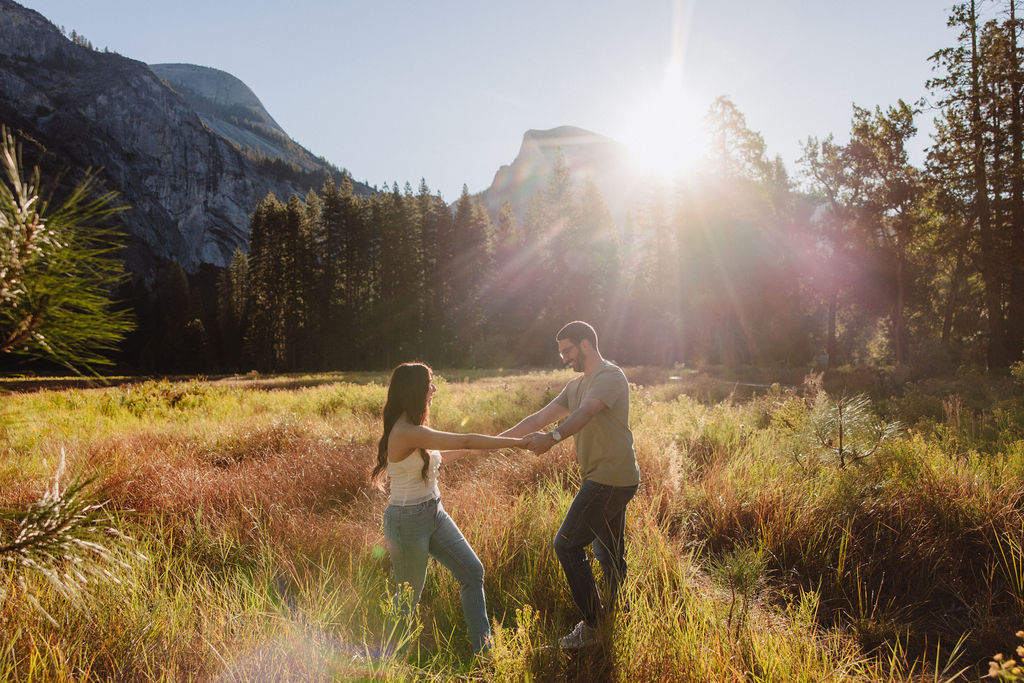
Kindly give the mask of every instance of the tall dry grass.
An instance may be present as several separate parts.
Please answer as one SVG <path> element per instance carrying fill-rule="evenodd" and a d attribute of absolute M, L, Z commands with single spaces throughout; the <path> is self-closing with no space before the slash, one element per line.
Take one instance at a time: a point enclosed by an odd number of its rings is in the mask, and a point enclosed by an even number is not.
<path fill-rule="evenodd" d="M 496 628 L 492 657 L 481 661 L 470 654 L 454 578 L 433 565 L 415 624 L 404 623 L 391 608 L 388 563 L 378 529 L 387 496 L 366 477 L 373 462 L 386 377 L 372 375 L 355 382 L 310 377 L 219 382 L 162 382 L 6 395 L 0 428 L 0 506 L 19 509 L 40 497 L 61 447 L 79 475 L 97 475 L 113 522 L 134 540 L 115 550 L 125 567 L 77 608 L 33 576 L 19 589 L 9 567 L 0 568 L 0 583 L 10 588 L 0 612 L 0 677 L 27 680 L 75 679 L 218 680 L 286 679 L 469 680 L 943 680 L 983 673 L 987 656 L 1010 647 L 1024 615 L 1024 573 L 1020 546 L 1024 445 L 1006 437 L 986 453 L 976 448 L 979 424 L 921 422 L 868 460 L 846 470 L 793 457 L 798 429 L 813 408 L 805 395 L 778 387 L 743 401 L 722 386 L 710 402 L 689 398 L 718 385 L 704 378 L 669 379 L 645 368 L 631 398 L 637 455 L 644 481 L 628 517 L 629 611 L 610 624 L 607 645 L 574 657 L 559 651 L 556 640 L 578 620 L 550 543 L 579 483 L 570 443 L 541 456 L 511 450 L 468 458 L 444 469 L 442 498 L 486 567 L 485 587 Z M 550 400 L 572 373 L 562 372 L 509 376 L 441 374 L 431 421 L 441 429 L 496 433 Z M 995 405 L 993 422 L 1014 425 L 1016 403 Z M 58 621 L 52 624 L 32 605 L 33 598 Z"/>

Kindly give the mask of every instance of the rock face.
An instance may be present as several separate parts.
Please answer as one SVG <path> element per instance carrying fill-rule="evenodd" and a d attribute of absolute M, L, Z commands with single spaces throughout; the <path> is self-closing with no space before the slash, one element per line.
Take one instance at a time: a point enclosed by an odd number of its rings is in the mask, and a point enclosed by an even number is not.
<path fill-rule="evenodd" d="M 250 150 L 257 156 L 275 158 L 308 172 L 325 171 L 325 162 L 294 142 L 270 115 L 250 88 L 233 75 L 216 69 L 189 64 L 150 64 L 152 71 L 181 96 L 198 114 L 203 122 L 215 132 L 246 150 Z"/>
<path fill-rule="evenodd" d="M 260 198 L 272 190 L 281 200 L 320 185 L 332 168 L 289 140 L 244 84 L 223 72 L 184 65 L 157 66 L 179 84 L 192 83 L 187 97 L 166 85 L 149 66 L 113 53 L 104 53 L 74 44 L 40 14 L 9 0 L 0 0 L 0 122 L 18 130 L 44 152 L 45 168 L 100 168 L 107 187 L 119 191 L 121 201 L 133 207 L 122 219 L 131 238 L 125 256 L 128 267 L 146 277 L 160 260 L 176 261 L 191 272 L 201 264 L 227 265 L 236 246 L 248 247 L 248 216 Z M 239 124 L 209 111 L 236 111 Z M 242 147 L 262 150 L 263 160 L 246 154 Z M 194 70 L 201 78 L 177 78 Z M 298 151 L 285 157 L 290 142 Z"/>
<path fill-rule="evenodd" d="M 617 222 L 622 220 L 634 198 L 635 175 L 632 170 L 628 151 L 622 144 L 601 135 L 577 127 L 563 126 L 548 130 L 530 130 L 525 133 L 519 152 L 511 164 L 500 166 L 491 185 L 479 195 L 492 217 L 496 216 L 505 202 L 509 202 L 517 217 L 522 220 L 526 217 L 531 197 L 548 181 L 560 154 L 571 179 L 577 184 L 590 180 L 600 189 L 610 212 Z"/>

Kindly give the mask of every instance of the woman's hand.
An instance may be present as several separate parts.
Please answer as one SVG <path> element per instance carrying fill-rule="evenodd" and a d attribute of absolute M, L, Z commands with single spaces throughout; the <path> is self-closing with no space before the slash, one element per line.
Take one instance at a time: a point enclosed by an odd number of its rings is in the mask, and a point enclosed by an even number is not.
<path fill-rule="evenodd" d="M 528 449 L 532 439 L 541 432 L 534 432 L 523 437 L 519 439 L 516 445 L 517 448 Z"/>
<path fill-rule="evenodd" d="M 452 450 L 446 450 L 441 452 L 443 462 L 448 462 L 461 459 L 467 456 L 479 454 L 479 451 L 468 449 L 456 449 Z"/>

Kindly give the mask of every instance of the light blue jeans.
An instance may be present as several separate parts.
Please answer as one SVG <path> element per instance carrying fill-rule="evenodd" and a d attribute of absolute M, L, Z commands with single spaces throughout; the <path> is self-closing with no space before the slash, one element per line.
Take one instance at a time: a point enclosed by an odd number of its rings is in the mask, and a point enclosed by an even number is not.
<path fill-rule="evenodd" d="M 384 514 L 383 527 L 396 584 L 400 587 L 407 582 L 413 589 L 413 606 L 418 604 L 426 579 L 428 556 L 432 556 L 452 573 L 461 585 L 461 603 L 472 648 L 476 653 L 489 641 L 490 633 L 483 587 L 484 567 L 455 523 L 446 512 L 437 498 L 423 503 L 405 506 L 388 505 Z"/>

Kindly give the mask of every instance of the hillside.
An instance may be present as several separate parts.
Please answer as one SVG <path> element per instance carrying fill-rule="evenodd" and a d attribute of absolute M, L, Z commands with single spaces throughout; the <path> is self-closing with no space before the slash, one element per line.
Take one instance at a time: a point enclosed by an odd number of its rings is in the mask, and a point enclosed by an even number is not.
<path fill-rule="evenodd" d="M 478 195 L 492 217 L 496 217 L 503 204 L 508 201 L 519 219 L 526 217 L 533 194 L 546 183 L 560 157 L 573 181 L 578 184 L 591 180 L 601 192 L 613 217 L 620 221 L 635 201 L 637 187 L 635 175 L 630 163 L 628 151 L 621 143 L 593 132 L 571 126 L 561 126 L 546 130 L 528 130 L 524 135 L 518 154 L 512 162 L 499 168 L 490 186 Z"/>
<path fill-rule="evenodd" d="M 189 64 L 150 64 L 152 71 L 184 98 L 206 125 L 219 135 L 235 143 L 244 150 L 250 150 L 257 155 L 281 160 L 299 167 L 305 171 L 336 171 L 324 161 L 294 142 L 266 110 L 258 98 L 247 85 L 233 75 L 217 69 Z"/>
<path fill-rule="evenodd" d="M 124 257 L 130 269 L 148 279 L 161 262 L 175 261 L 191 272 L 203 264 L 226 265 L 236 247 L 248 248 L 249 212 L 269 191 L 284 199 L 321 185 L 328 174 L 341 174 L 291 141 L 242 82 L 216 70 L 191 69 L 235 85 L 204 99 L 200 88 L 186 97 L 165 84 L 149 66 L 114 53 L 100 52 L 72 42 L 42 15 L 10 0 L 0 0 L 0 122 L 14 129 L 25 142 L 25 163 L 41 163 L 46 177 L 55 177 L 66 168 L 71 180 L 87 168 L 99 168 L 108 189 L 118 190 L 121 201 L 133 207 L 122 218 L 130 240 Z M 246 110 L 240 125 L 209 114 L 214 108 Z"/>

